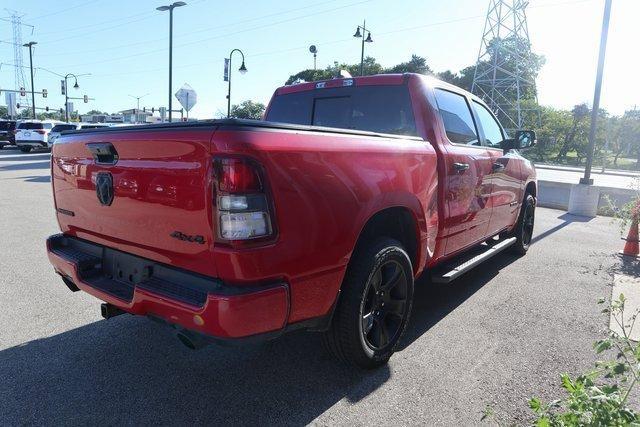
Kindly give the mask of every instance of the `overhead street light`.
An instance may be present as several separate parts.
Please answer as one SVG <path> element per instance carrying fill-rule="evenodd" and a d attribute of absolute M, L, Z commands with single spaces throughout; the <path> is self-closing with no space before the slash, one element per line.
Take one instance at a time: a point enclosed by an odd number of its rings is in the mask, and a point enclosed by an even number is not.
<path fill-rule="evenodd" d="M 228 104 L 227 118 L 231 117 L 230 116 L 231 98 L 231 79 L 232 69 L 231 64 L 232 56 L 234 52 L 240 52 L 242 59 L 242 64 L 238 70 L 241 74 L 245 74 L 248 71 L 245 65 L 245 60 L 243 52 L 239 49 L 233 49 L 229 55 L 229 62 L 228 85 L 228 92 L 227 96 Z"/>
<path fill-rule="evenodd" d="M 31 41 L 31 42 L 24 44 L 23 47 L 28 47 L 29 49 L 30 68 L 31 84 L 32 109 L 33 120 L 34 119 L 36 119 L 36 112 L 34 90 L 34 75 L 33 71 L 32 50 L 33 46 L 37 44 L 37 42 Z"/>
<path fill-rule="evenodd" d="M 173 9 L 177 7 L 185 6 L 187 4 L 182 1 L 178 1 L 169 5 L 157 7 L 156 10 L 161 11 L 169 11 L 170 18 L 169 19 L 169 83 L 168 98 L 169 122 L 173 121 L 172 120 L 172 47 L 173 25 Z"/>
<path fill-rule="evenodd" d="M 69 120 L 69 116 L 68 91 L 68 83 L 67 81 L 69 77 L 74 77 L 74 81 L 75 81 L 73 88 L 77 90 L 80 86 L 78 84 L 77 77 L 76 75 L 72 73 L 68 73 L 68 74 L 64 76 L 65 108 L 65 120 L 68 124 Z"/>
<path fill-rule="evenodd" d="M 361 55 L 360 72 L 360 76 L 364 75 L 363 74 L 364 60 L 364 49 L 365 43 L 372 43 L 373 41 L 371 37 L 371 33 L 366 27 L 366 21 L 364 21 L 362 26 L 358 26 L 355 33 L 352 37 L 358 38 L 362 38 L 361 47 Z M 367 33 L 367 38 L 363 38 L 365 33 Z M 362 28 L 362 34 L 360 31 Z"/>

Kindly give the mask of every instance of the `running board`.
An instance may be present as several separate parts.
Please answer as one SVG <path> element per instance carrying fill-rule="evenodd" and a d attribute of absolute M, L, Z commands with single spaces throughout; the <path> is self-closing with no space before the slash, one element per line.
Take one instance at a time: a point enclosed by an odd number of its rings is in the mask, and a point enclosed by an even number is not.
<path fill-rule="evenodd" d="M 464 260 L 459 264 L 452 267 L 454 268 L 446 268 L 451 266 L 450 262 L 445 264 L 445 270 L 450 270 L 440 274 L 438 270 L 432 274 L 432 281 L 436 283 L 448 283 L 454 280 L 460 276 L 466 273 L 481 263 L 489 259 L 516 243 L 516 237 L 512 237 L 499 242 L 494 245 L 486 245 L 486 249 L 479 254 L 469 259 Z"/>

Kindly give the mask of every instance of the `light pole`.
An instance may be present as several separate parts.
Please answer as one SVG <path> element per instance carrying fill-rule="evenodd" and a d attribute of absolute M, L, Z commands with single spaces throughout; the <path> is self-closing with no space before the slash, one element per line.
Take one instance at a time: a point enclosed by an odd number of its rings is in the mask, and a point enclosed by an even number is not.
<path fill-rule="evenodd" d="M 580 184 L 584 184 L 589 185 L 593 184 L 593 179 L 590 178 L 593 159 L 593 155 L 595 143 L 595 137 L 599 106 L 602 81 L 605 56 L 608 33 L 609 22 L 612 0 L 606 0 L 603 18 L 601 33 L 597 71 L 593 105 L 592 109 L 591 118 L 589 138 L 589 145 L 587 154 L 587 158 L 584 175 L 580 180 Z"/>
<path fill-rule="evenodd" d="M 146 94 L 139 96 L 132 95 L 128 95 L 128 96 L 133 98 L 137 100 L 137 110 L 139 110 L 140 103 L 140 99 L 141 99 L 149 95 L 149 93 L 146 93 Z"/>
<path fill-rule="evenodd" d="M 78 89 L 79 87 L 77 80 L 77 76 L 73 73 L 69 73 L 64 76 L 65 96 L 65 120 L 68 124 L 69 120 L 69 116 L 68 93 L 68 86 L 67 79 L 72 76 L 73 76 L 75 81 L 74 85 L 74 89 Z"/>
<path fill-rule="evenodd" d="M 169 122 L 173 121 L 172 120 L 172 44 L 173 22 L 173 9 L 177 7 L 185 6 L 187 4 L 182 1 L 178 1 L 166 6 L 162 6 L 155 8 L 159 11 L 169 11 L 170 18 L 169 29 L 169 89 L 168 94 L 169 98 L 168 102 L 169 116 Z"/>
<path fill-rule="evenodd" d="M 234 52 L 239 52 L 242 57 L 242 63 L 238 71 L 242 74 L 244 74 L 248 71 L 245 65 L 245 61 L 243 52 L 239 49 L 234 49 L 230 52 L 229 59 L 229 64 L 228 87 L 228 95 L 227 93 L 228 107 L 227 118 L 231 117 L 230 116 L 231 98 L 231 77 L 232 71 L 231 64 L 232 56 Z"/>
<path fill-rule="evenodd" d="M 363 76 L 364 58 L 364 50 L 365 42 L 372 43 L 371 35 L 370 31 L 366 27 L 366 21 L 364 21 L 362 26 L 357 26 L 356 32 L 353 36 L 357 38 L 362 38 L 361 49 L 360 76 Z M 364 33 L 368 33 L 366 39 L 364 37 Z M 362 28 L 362 34 L 359 32 Z"/>
<path fill-rule="evenodd" d="M 23 47 L 28 47 L 29 49 L 30 68 L 31 84 L 32 106 L 32 111 L 33 119 L 36 119 L 36 112 L 34 90 L 34 76 L 33 72 L 32 51 L 32 47 L 38 42 L 31 41 L 31 42 L 24 44 Z"/>

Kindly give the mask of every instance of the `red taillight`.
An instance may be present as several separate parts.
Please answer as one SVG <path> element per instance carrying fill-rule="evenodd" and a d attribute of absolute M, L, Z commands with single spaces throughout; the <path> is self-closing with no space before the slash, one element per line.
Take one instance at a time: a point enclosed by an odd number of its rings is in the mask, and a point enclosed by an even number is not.
<path fill-rule="evenodd" d="M 254 165 L 250 164 L 247 160 L 240 158 L 219 158 L 217 168 L 219 190 L 232 193 L 239 192 L 256 192 L 262 190 L 259 174 Z"/>
<path fill-rule="evenodd" d="M 248 240 L 263 239 L 271 240 L 275 234 L 274 229 L 274 223 L 271 216 L 271 204 L 263 181 L 264 175 L 261 167 L 255 162 L 249 159 L 241 157 L 218 157 L 214 159 L 215 187 L 215 218 L 218 240 L 230 243 L 234 246 Z"/>

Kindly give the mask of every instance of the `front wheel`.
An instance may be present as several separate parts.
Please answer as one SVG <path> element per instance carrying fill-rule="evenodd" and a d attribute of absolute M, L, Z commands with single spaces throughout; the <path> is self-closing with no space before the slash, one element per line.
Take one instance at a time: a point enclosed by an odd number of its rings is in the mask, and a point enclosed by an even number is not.
<path fill-rule="evenodd" d="M 411 260 L 400 243 L 389 238 L 381 238 L 354 254 L 343 283 L 340 297 L 332 323 L 328 331 L 324 333 L 324 342 L 328 349 L 339 359 L 349 364 L 366 369 L 373 369 L 386 363 L 394 352 L 407 326 L 412 306 L 414 285 Z"/>
<path fill-rule="evenodd" d="M 512 246 L 513 250 L 516 254 L 522 255 L 526 254 L 531 244 L 534 226 L 535 216 L 535 199 L 532 195 L 528 194 L 525 197 L 518 222 L 511 236 L 516 237 L 516 243 Z"/>

